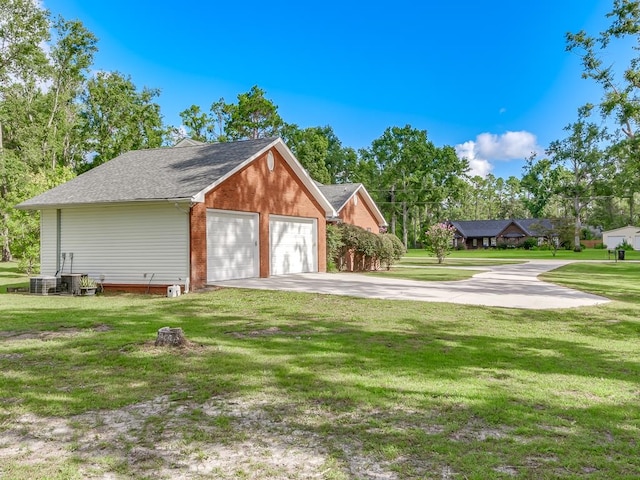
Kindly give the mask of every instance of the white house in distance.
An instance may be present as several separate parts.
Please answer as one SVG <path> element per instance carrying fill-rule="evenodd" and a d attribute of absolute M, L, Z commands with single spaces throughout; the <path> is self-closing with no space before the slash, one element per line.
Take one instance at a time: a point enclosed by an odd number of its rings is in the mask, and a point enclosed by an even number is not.
<path fill-rule="evenodd" d="M 636 250 L 640 250 L 640 228 L 636 226 L 627 226 L 603 232 L 603 243 L 607 249 L 614 249 L 626 241 L 626 243 L 632 246 Z"/>

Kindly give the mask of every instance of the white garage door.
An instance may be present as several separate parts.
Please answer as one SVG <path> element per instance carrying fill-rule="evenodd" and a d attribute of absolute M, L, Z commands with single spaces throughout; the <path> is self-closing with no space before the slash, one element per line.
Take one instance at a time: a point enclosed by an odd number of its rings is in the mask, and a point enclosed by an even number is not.
<path fill-rule="evenodd" d="M 625 238 L 624 236 L 608 236 L 607 241 L 607 245 L 606 245 L 608 249 L 613 249 L 622 244 Z"/>
<path fill-rule="evenodd" d="M 270 259 L 270 275 L 277 275 L 310 272 L 317 272 L 317 230 L 316 219 L 276 216 L 270 216 L 270 242 L 271 246 Z"/>
<path fill-rule="evenodd" d="M 222 280 L 259 277 L 258 221 L 258 214 L 212 210 L 207 210 L 207 281 L 210 282 Z"/>

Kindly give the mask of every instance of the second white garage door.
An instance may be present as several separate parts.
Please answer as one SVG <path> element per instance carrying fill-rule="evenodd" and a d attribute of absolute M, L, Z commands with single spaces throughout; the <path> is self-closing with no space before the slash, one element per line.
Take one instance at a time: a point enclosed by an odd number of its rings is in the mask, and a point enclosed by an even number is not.
<path fill-rule="evenodd" d="M 317 272 L 317 228 L 316 219 L 279 216 L 270 215 L 269 219 L 270 233 L 270 275 L 278 275 L 311 272 Z"/>
<path fill-rule="evenodd" d="M 207 210 L 207 282 L 223 280 L 259 277 L 258 221 L 258 214 L 213 210 Z"/>

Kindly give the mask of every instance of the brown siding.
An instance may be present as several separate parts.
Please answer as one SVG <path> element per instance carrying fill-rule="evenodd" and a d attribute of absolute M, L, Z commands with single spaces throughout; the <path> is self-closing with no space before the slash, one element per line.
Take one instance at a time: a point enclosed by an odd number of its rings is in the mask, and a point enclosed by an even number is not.
<path fill-rule="evenodd" d="M 526 235 L 524 231 L 516 225 L 512 223 L 502 232 L 501 232 L 500 236 L 503 236 L 509 234 L 519 234 L 524 236 L 521 238 L 525 238 Z"/>
<path fill-rule="evenodd" d="M 270 172 L 267 166 L 266 153 L 232 176 L 206 195 L 205 203 L 192 206 L 190 219 L 191 239 L 191 280 L 193 288 L 199 288 L 206 283 L 207 270 L 206 259 L 207 254 L 206 225 L 206 210 L 210 208 L 259 213 L 260 277 L 268 277 L 270 271 L 269 214 L 313 218 L 317 218 L 317 247 L 318 271 L 322 272 L 326 271 L 326 216 L 324 210 L 277 151 L 272 149 L 274 157 L 274 170 Z"/>
<path fill-rule="evenodd" d="M 340 218 L 343 222 L 361 227 L 374 233 L 379 233 L 379 225 L 374 214 L 365 201 L 359 191 L 354 197 L 350 198 L 344 207 L 338 212 Z M 354 203 L 354 199 L 357 195 L 358 201 L 356 206 Z"/>

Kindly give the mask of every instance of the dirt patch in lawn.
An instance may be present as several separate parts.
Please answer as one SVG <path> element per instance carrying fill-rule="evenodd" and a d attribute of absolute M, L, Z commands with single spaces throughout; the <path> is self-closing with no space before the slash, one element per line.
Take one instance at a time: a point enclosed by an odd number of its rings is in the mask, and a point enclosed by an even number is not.
<path fill-rule="evenodd" d="M 291 406 L 275 405 L 267 400 L 224 399 L 215 398 L 204 404 L 172 400 L 165 395 L 153 400 L 110 411 L 94 411 L 68 418 L 41 417 L 25 414 L 4 423 L 0 444 L 0 469 L 0 476 L 10 474 L 11 465 L 31 465 L 79 464 L 82 478 L 92 479 L 151 476 L 158 479 L 237 478 L 303 479 L 322 478 L 328 470 L 344 472 L 345 478 L 396 479 L 396 474 L 385 464 L 366 454 L 356 442 L 343 446 L 343 452 L 330 451 L 322 436 L 303 426 L 304 412 L 291 412 Z"/>
<path fill-rule="evenodd" d="M 85 332 L 105 332 L 110 331 L 114 328 L 105 324 L 98 324 L 89 328 L 61 327 L 54 330 L 20 331 L 0 330 L 0 339 L 11 341 L 16 341 L 36 339 L 45 341 L 60 338 L 70 338 L 81 334 Z"/>

